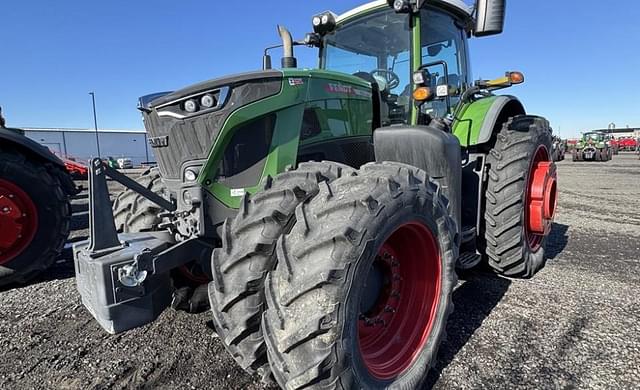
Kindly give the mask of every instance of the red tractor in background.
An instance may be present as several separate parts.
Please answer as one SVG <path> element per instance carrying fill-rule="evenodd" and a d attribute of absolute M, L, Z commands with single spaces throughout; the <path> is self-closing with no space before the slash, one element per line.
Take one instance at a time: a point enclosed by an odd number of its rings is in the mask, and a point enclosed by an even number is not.
<path fill-rule="evenodd" d="M 75 195 L 78 191 L 64 163 L 45 147 L 25 136 L 21 129 L 7 128 L 0 110 L 0 287 L 15 283 L 24 283 L 30 280 L 51 266 L 63 248 L 70 229 L 71 209 L 68 197 Z"/>

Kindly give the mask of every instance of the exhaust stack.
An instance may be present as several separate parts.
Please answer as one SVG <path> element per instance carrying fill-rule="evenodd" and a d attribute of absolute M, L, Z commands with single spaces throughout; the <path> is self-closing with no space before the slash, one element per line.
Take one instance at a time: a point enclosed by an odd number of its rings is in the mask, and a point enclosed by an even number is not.
<path fill-rule="evenodd" d="M 283 43 L 283 47 L 282 68 L 297 68 L 297 60 L 294 56 L 294 52 L 293 48 L 294 44 L 291 34 L 285 27 L 278 25 L 278 32 L 281 38 Z"/>

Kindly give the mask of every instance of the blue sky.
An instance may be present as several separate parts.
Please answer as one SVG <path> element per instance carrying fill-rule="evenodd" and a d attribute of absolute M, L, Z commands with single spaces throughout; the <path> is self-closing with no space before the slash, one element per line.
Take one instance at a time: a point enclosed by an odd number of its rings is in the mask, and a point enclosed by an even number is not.
<path fill-rule="evenodd" d="M 136 108 L 137 96 L 159 91 L 176 89 L 208 78 L 260 68 L 263 47 L 278 43 L 275 27 L 277 23 L 286 24 L 298 39 L 311 29 L 310 16 L 328 8 L 339 14 L 367 1 L 359 0 L 336 0 L 316 1 L 294 0 L 244 1 L 167 0 L 151 1 L 24 0 L 8 2 L 1 7 L 0 40 L 0 101 L 9 125 L 25 127 L 93 127 L 89 90 L 96 92 L 99 127 L 104 128 L 143 128 Z M 522 70 L 528 79 L 526 83 L 509 91 L 522 99 L 529 112 L 546 116 L 563 137 L 575 135 L 586 128 L 605 127 L 612 121 L 619 127 L 640 125 L 640 2 L 629 0 L 608 1 L 544 0 L 533 1 L 511 0 L 508 4 L 507 24 L 503 36 L 471 40 L 474 77 L 498 77 L 506 70 Z M 300 65 L 315 66 L 314 57 L 310 49 L 299 48 Z"/>

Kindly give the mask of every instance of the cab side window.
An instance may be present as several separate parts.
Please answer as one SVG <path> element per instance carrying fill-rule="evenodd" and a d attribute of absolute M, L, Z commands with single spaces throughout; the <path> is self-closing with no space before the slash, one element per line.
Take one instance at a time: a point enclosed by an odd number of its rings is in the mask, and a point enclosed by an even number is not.
<path fill-rule="evenodd" d="M 460 96 L 468 84 L 468 78 L 466 52 L 465 33 L 461 27 L 457 25 L 454 17 L 442 11 L 427 8 L 421 11 L 422 30 L 422 64 L 433 64 L 428 67 L 431 77 L 431 86 L 435 91 L 438 86 L 448 85 L 449 92 L 451 99 L 451 105 L 456 106 Z M 446 101 L 433 101 L 431 109 L 439 116 L 446 116 Z"/>

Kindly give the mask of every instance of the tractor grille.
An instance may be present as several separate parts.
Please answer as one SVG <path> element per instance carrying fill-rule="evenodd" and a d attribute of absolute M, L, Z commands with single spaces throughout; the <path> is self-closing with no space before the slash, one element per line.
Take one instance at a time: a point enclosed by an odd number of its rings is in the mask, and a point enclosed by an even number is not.
<path fill-rule="evenodd" d="M 189 161 L 208 158 L 212 145 L 230 114 L 241 107 L 279 93 L 281 89 L 281 79 L 272 77 L 265 78 L 265 74 L 249 74 L 244 80 L 238 77 L 232 78 L 236 85 L 229 85 L 225 79 L 212 81 L 211 83 L 199 85 L 199 89 L 203 91 L 230 86 L 229 96 L 226 102 L 219 110 L 182 119 L 166 116 L 160 117 L 155 109 L 144 115 L 145 126 L 147 130 L 157 163 L 163 176 L 170 179 L 181 179 L 182 164 Z M 194 92 L 194 88 L 190 88 L 173 94 L 169 97 L 178 101 L 181 97 L 191 96 Z M 183 104 L 179 102 L 175 105 Z"/>

